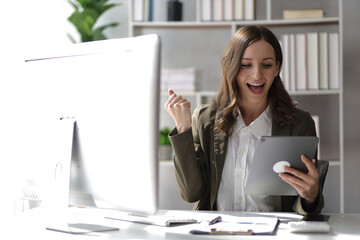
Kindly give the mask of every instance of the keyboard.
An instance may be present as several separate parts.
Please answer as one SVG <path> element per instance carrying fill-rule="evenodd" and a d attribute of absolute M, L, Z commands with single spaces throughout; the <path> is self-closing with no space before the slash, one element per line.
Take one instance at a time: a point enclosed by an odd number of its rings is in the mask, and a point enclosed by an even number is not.
<path fill-rule="evenodd" d="M 111 216 L 106 216 L 107 219 L 126 221 L 145 224 L 155 225 L 168 227 L 180 225 L 198 223 L 198 220 L 189 218 L 185 218 L 173 216 L 163 215 L 159 214 L 147 215 L 128 213 L 114 213 L 116 214 L 111 214 Z"/>

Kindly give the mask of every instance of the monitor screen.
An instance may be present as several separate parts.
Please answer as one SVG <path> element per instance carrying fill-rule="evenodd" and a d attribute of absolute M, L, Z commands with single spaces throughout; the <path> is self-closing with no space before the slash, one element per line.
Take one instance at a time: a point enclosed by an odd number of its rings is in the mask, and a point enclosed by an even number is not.
<path fill-rule="evenodd" d="M 59 171 L 67 173 L 69 168 L 64 163 L 72 158 L 71 179 L 60 184 L 71 184 L 70 196 L 85 196 L 84 201 L 77 199 L 75 204 L 86 205 L 91 203 L 87 197 L 91 195 L 97 207 L 144 212 L 153 212 L 157 210 L 158 194 L 158 152 L 160 42 L 158 35 L 146 35 L 132 38 L 116 39 L 75 44 L 65 50 L 54 49 L 50 52 L 39 53 L 26 59 L 23 79 L 17 93 L 23 100 L 17 103 L 21 114 L 22 143 L 32 150 L 27 156 L 44 176 L 43 181 L 50 180 L 45 189 L 44 198 L 52 202 L 51 192 L 67 191 L 68 186 L 59 187 L 53 183 Z"/>

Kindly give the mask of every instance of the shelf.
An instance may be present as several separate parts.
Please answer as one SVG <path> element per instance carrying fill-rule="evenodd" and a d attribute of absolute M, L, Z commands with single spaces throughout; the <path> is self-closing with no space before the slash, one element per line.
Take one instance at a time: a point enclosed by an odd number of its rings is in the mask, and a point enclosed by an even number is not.
<path fill-rule="evenodd" d="M 341 164 L 339 160 L 329 160 L 329 167 L 336 166 L 341 166 Z"/>
<path fill-rule="evenodd" d="M 167 28 L 174 28 L 179 27 L 179 28 L 183 27 L 188 28 L 201 28 L 212 27 L 216 28 L 221 27 L 231 27 L 232 23 L 230 22 L 186 22 L 180 21 L 178 22 L 133 22 L 132 25 L 134 27 L 148 27 Z"/>
<path fill-rule="evenodd" d="M 176 94 L 184 96 L 208 96 L 213 97 L 211 96 L 216 96 L 217 92 L 215 91 L 176 91 Z M 161 91 L 161 95 L 163 96 L 167 96 L 168 95 L 167 91 Z"/>
<path fill-rule="evenodd" d="M 340 94 L 340 90 L 338 89 L 329 90 L 331 89 L 327 90 L 314 90 L 296 91 L 288 91 L 288 92 L 291 96 L 314 95 L 336 95 Z"/>
<path fill-rule="evenodd" d="M 292 96 L 303 96 L 322 95 L 336 95 L 340 94 L 340 90 L 336 89 L 332 90 L 316 90 L 296 91 L 288 91 L 288 93 Z M 217 92 L 218 91 L 177 91 L 176 94 L 184 96 L 195 96 L 212 97 L 216 96 Z M 161 91 L 161 95 L 163 96 L 167 96 L 167 91 Z"/>
<path fill-rule="evenodd" d="M 167 160 L 159 160 L 159 164 L 162 166 L 173 166 L 174 165 L 173 160 L 169 160 L 171 159 Z"/>
<path fill-rule="evenodd" d="M 159 160 L 160 165 L 165 166 L 172 166 L 173 164 L 173 160 L 169 160 L 171 159 L 167 160 Z M 338 160 L 328 160 L 329 162 L 329 167 L 339 167 L 340 165 L 340 161 Z"/>
<path fill-rule="evenodd" d="M 225 28 L 229 28 L 233 26 L 252 25 L 278 26 L 283 25 L 281 26 L 298 25 L 303 25 L 312 24 L 310 25 L 319 24 L 338 24 L 340 20 L 337 16 L 333 18 L 309 19 L 303 19 L 285 20 L 283 19 L 265 20 L 237 21 L 212 21 L 206 22 L 196 21 L 186 22 L 182 21 L 176 22 L 132 22 L 130 26 L 141 28 L 145 27 L 168 28 L 221 28 L 221 27 Z"/>

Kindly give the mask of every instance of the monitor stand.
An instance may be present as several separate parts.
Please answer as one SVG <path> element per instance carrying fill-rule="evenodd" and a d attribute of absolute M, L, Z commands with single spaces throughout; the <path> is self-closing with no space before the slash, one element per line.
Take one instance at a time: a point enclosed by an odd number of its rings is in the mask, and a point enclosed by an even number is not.
<path fill-rule="evenodd" d="M 70 200 L 71 167 L 74 151 L 76 147 L 76 142 L 75 135 L 77 130 L 76 121 L 74 118 L 60 118 L 60 120 L 56 127 L 55 132 L 57 138 L 56 151 L 53 155 L 52 162 L 52 176 L 49 187 L 49 194 L 45 202 L 46 202 L 45 206 L 47 209 L 48 219 L 46 229 L 49 230 L 74 234 L 83 234 L 93 232 L 99 232 L 119 230 L 120 228 L 89 223 L 77 222 L 71 222 L 71 216 L 68 215 Z"/>
<path fill-rule="evenodd" d="M 101 225 L 84 223 L 64 223 L 63 225 L 59 224 L 55 226 L 50 226 L 46 227 L 46 230 L 48 230 L 66 233 L 77 234 L 84 234 L 94 232 L 114 231 L 120 230 L 118 229 L 120 228 Z"/>
<path fill-rule="evenodd" d="M 45 199 L 44 204 L 48 211 L 53 212 L 55 211 L 60 212 L 65 212 L 69 206 L 70 188 L 71 166 L 72 153 L 74 132 L 76 120 L 72 118 L 61 118 L 54 126 L 53 132 L 54 136 L 55 145 L 54 152 L 49 158 L 51 162 L 50 173 L 50 179 L 48 187 L 47 195 Z"/>

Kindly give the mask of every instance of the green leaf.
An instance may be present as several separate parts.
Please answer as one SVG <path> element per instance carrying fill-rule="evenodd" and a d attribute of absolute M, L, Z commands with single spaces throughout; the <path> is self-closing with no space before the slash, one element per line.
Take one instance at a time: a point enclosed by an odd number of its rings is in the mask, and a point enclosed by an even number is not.
<path fill-rule="evenodd" d="M 90 8 L 94 8 L 96 4 L 99 1 L 95 0 L 77 0 L 75 1 L 79 2 L 83 9 Z"/>
<path fill-rule="evenodd" d="M 111 23 L 97 28 L 95 29 L 94 30 L 93 39 L 94 41 L 98 40 L 102 40 L 106 39 L 105 35 L 103 33 L 104 30 L 109 27 L 115 27 L 119 24 L 117 23 Z"/>
<path fill-rule="evenodd" d="M 99 27 L 93 30 L 95 31 L 93 32 L 98 31 L 102 31 L 109 27 L 114 27 L 118 26 L 118 23 L 109 23 L 111 24 L 107 24 Z"/>
<path fill-rule="evenodd" d="M 82 12 L 75 12 L 69 17 L 69 21 L 72 22 L 77 29 L 81 36 L 82 41 L 91 41 L 92 39 L 93 32 L 92 30 L 100 14 L 96 14 L 98 13 L 92 9 L 86 9 Z"/>
<path fill-rule="evenodd" d="M 168 127 L 164 127 L 164 128 L 160 130 L 159 141 L 160 145 L 171 145 L 171 143 L 168 136 L 170 133 L 171 132 L 169 128 Z"/>
<path fill-rule="evenodd" d="M 67 34 L 68 38 L 70 39 L 72 43 L 76 43 L 75 39 L 68 33 Z"/>
<path fill-rule="evenodd" d="M 114 27 L 118 25 L 117 23 L 113 23 L 105 25 L 101 27 L 94 29 L 94 25 L 95 25 L 99 17 L 106 11 L 112 8 L 122 4 L 116 4 L 114 3 L 110 4 L 106 3 L 110 0 L 68 0 L 70 4 L 74 7 L 75 11 L 73 13 L 68 19 L 76 28 L 80 35 L 82 42 L 95 40 L 99 40 L 106 39 L 105 35 L 103 33 L 104 30 L 109 27 Z M 69 37 L 73 42 L 73 38 L 69 36 Z"/>
<path fill-rule="evenodd" d="M 102 40 L 106 39 L 106 36 L 98 29 L 96 29 L 93 34 L 93 39 L 92 39 L 93 41 Z"/>

